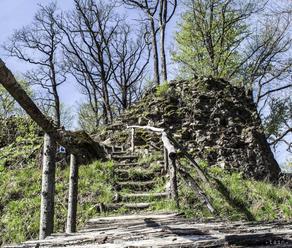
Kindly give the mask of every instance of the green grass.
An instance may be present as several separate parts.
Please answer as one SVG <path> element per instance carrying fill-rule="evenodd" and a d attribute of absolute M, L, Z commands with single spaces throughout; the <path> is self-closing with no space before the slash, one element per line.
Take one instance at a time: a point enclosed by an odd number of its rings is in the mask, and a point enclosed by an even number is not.
<path fill-rule="evenodd" d="M 223 219 L 234 220 L 244 219 L 247 220 L 264 221 L 281 220 L 292 220 L 292 192 L 288 188 L 277 186 L 267 182 L 244 179 L 240 173 L 229 173 L 218 167 L 213 167 L 207 171 L 212 178 L 210 184 L 201 185 L 201 186 L 207 194 L 212 204 L 216 211 L 215 217 Z M 181 181 L 179 190 L 180 194 L 180 202 L 182 207 L 182 211 L 191 217 L 210 217 L 212 216 L 206 207 L 198 198 L 197 194 Z"/>
<path fill-rule="evenodd" d="M 7 243 L 24 241 L 24 240 L 37 238 L 39 227 L 40 193 L 41 191 L 41 169 L 32 163 L 24 168 L 20 168 L 16 170 L 5 169 L 0 172 L 0 212 L 1 216 L 0 223 L 0 244 Z M 80 227 L 91 217 L 95 216 L 98 211 L 95 206 L 99 203 L 106 203 L 111 202 L 114 192 L 112 188 L 115 178 L 113 175 L 113 162 L 102 163 L 97 161 L 89 165 L 84 165 L 80 166 L 78 209 L 78 223 Z M 56 185 L 56 189 L 55 231 L 64 231 L 66 218 L 69 172 L 69 168 L 63 169 L 57 168 Z"/>
<path fill-rule="evenodd" d="M 216 210 L 216 217 L 222 219 L 234 220 L 245 219 L 253 219 L 259 221 L 267 221 L 279 219 L 284 220 L 292 220 L 292 195 L 291 191 L 284 187 L 279 187 L 266 182 L 260 182 L 243 179 L 240 173 L 229 174 L 218 167 L 214 167 L 208 170 L 211 177 L 217 179 L 212 181 L 212 185 L 201 185 L 207 193 L 212 203 Z M 39 225 L 40 192 L 41 188 L 41 171 L 33 162 L 26 167 L 13 170 L 5 168 L 0 174 L 0 211 L 1 215 L 0 228 L 1 243 L 20 242 L 29 239 L 37 238 Z M 80 166 L 78 218 L 78 223 L 80 227 L 90 218 L 99 214 L 96 204 L 103 203 L 111 203 L 114 192 L 112 186 L 115 182 L 114 170 L 114 166 L 112 162 L 102 163 L 97 161 L 89 165 Z M 58 167 L 57 171 L 56 190 L 56 204 L 55 231 L 65 231 L 66 212 L 67 204 L 69 168 L 62 169 Z M 180 179 L 179 183 L 180 211 L 185 213 L 187 217 L 206 218 L 212 216 L 203 203 L 198 199 L 197 194 Z M 173 201 L 165 200 L 153 200 L 154 204 L 151 210 L 156 211 L 170 211 L 177 210 Z M 162 179 L 157 181 L 157 185 L 152 192 L 161 192 L 165 184 Z M 128 210 L 120 209 L 112 213 L 106 213 L 105 215 L 123 214 Z"/>
<path fill-rule="evenodd" d="M 13 242 L 17 243 L 25 240 L 38 238 L 41 183 L 41 169 L 37 162 L 39 152 L 41 148 L 41 137 L 37 136 L 34 128 L 28 124 L 24 124 L 21 133 L 10 144 L 0 149 L 0 245 Z M 208 196 L 216 211 L 215 217 L 222 219 L 236 220 L 247 219 L 260 221 L 281 220 L 292 220 L 292 191 L 286 188 L 273 185 L 269 183 L 243 179 L 240 173 L 229 173 L 216 166 L 211 168 L 206 162 L 200 161 L 199 166 L 210 175 L 211 184 L 200 184 Z M 111 202 L 115 192 L 113 187 L 117 179 L 114 173 L 115 167 L 112 162 L 101 163 L 97 161 L 91 164 L 80 166 L 79 175 L 78 221 L 79 228 L 89 219 L 94 216 L 100 215 L 98 207 L 100 203 L 106 204 Z M 56 186 L 55 232 L 63 232 L 65 228 L 69 177 L 69 168 L 57 167 Z M 183 212 L 189 217 L 204 218 L 213 216 L 199 199 L 196 193 L 179 178 L 179 202 L 181 207 L 179 211 Z M 148 165 L 148 173 L 160 171 L 161 167 L 157 161 L 163 159 L 160 152 L 139 158 L 139 165 L 143 166 Z M 162 199 L 158 200 L 150 197 L 150 201 L 154 203 L 152 211 L 167 211 L 177 210 L 173 201 Z M 156 176 L 156 186 L 148 193 L 163 192 L 165 188 L 165 178 Z M 181 158 L 181 163 L 192 176 L 196 177 L 194 170 Z M 123 214 L 127 212 L 127 208 L 122 208 L 116 211 L 101 214 L 104 215 L 112 215 Z M 130 170 L 130 177 L 142 177 L 143 170 Z M 130 193 L 130 190 L 122 189 L 122 194 Z"/>

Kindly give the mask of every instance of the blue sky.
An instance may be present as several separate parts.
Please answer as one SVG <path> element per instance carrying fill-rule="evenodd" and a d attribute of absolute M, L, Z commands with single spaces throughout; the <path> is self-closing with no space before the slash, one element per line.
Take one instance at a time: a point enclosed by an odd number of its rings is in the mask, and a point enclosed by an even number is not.
<path fill-rule="evenodd" d="M 34 14 L 37 11 L 39 2 L 40 4 L 45 5 L 53 1 L 51 0 L 0 0 L 1 4 L 0 17 L 0 29 L 1 33 L 0 40 L 0 44 L 3 44 L 14 31 L 15 30 L 20 28 L 25 25 L 29 25 L 33 19 Z M 71 84 L 67 84 L 66 87 L 62 87 L 60 93 L 62 101 L 66 103 L 66 105 L 70 106 L 74 106 L 76 102 L 81 100 L 81 97 L 77 91 L 75 85 Z M 0 57 L 4 60 L 8 67 L 12 70 L 15 75 L 19 75 L 24 72 L 30 67 L 25 62 L 19 62 L 17 59 L 11 58 L 5 56 L 5 51 L 0 47 Z M 57 1 L 58 5 L 62 9 L 67 9 L 72 8 L 73 4 L 73 0 L 65 0 L 61 1 Z"/>
<path fill-rule="evenodd" d="M 31 23 L 33 19 L 34 13 L 37 11 L 39 2 L 40 4 L 45 5 L 53 1 L 51 0 L 1 0 L 0 19 L 0 29 L 1 33 L 0 38 L 0 44 L 3 44 L 13 32 L 13 31 Z M 60 96 L 62 101 L 68 106 L 72 107 L 72 111 L 76 110 L 77 103 L 82 101 L 82 96 L 79 94 L 75 84 L 69 82 L 60 89 Z M 0 57 L 4 60 L 8 67 L 12 70 L 15 75 L 19 75 L 27 70 L 30 66 L 25 63 L 21 62 L 13 58 L 5 57 L 5 52 L 0 46 Z M 73 7 L 73 0 L 58 0 L 57 3 L 59 8 L 64 10 L 69 9 Z M 280 163 L 285 161 L 287 158 L 287 154 L 283 149 L 279 149 L 276 154 L 277 159 Z M 171 40 L 175 27 L 176 19 L 171 24 L 170 30 L 173 30 L 168 35 L 168 40 Z M 172 45 L 168 41 L 168 47 Z"/>
<path fill-rule="evenodd" d="M 0 45 L 1 45 L 12 35 L 14 31 L 21 28 L 26 25 L 29 25 L 33 19 L 34 15 L 38 9 L 39 4 L 45 5 L 55 1 L 51 0 L 0 0 L 1 4 L 0 17 L 0 29 L 1 33 L 0 38 Z M 78 106 L 78 102 L 82 101 L 82 95 L 78 94 L 77 86 L 73 83 L 69 82 L 62 85 L 60 89 L 60 96 L 62 101 L 68 106 L 75 108 Z M 24 62 L 20 62 L 19 60 L 5 56 L 5 51 L 0 47 L 0 57 L 4 60 L 7 65 L 13 72 L 16 76 L 21 74 L 30 68 L 28 64 Z M 70 9 L 74 7 L 73 0 L 62 0 L 56 1 L 59 8 L 63 10 Z M 171 29 L 175 26 L 175 19 L 170 25 L 172 26 Z M 135 16 L 131 13 L 131 18 L 138 18 Z"/>

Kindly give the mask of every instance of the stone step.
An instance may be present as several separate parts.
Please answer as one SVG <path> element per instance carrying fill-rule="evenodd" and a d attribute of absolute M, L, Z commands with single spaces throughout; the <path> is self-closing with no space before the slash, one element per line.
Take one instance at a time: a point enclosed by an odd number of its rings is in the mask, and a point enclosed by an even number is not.
<path fill-rule="evenodd" d="M 123 208 L 129 210 L 141 210 L 146 209 L 153 205 L 153 203 L 149 202 L 131 203 L 122 202 L 118 203 L 114 203 L 106 204 L 103 206 L 104 211 L 112 211 L 117 210 L 121 208 Z"/>
<path fill-rule="evenodd" d="M 136 160 L 140 157 L 137 155 L 113 155 L 111 158 L 116 161 L 122 161 L 127 160 L 131 161 Z"/>
<path fill-rule="evenodd" d="M 127 168 L 141 166 L 139 163 L 135 162 L 130 162 L 132 163 L 117 163 L 116 166 L 118 168 Z"/>
<path fill-rule="evenodd" d="M 137 169 L 133 168 L 134 169 L 117 169 L 115 172 L 118 177 L 118 180 L 121 181 L 131 181 L 129 180 L 136 181 L 141 181 L 150 180 L 154 178 L 155 177 L 159 176 L 161 171 L 152 171 L 148 169 L 142 169 L 138 167 Z"/>
<path fill-rule="evenodd" d="M 150 180 L 148 181 L 121 181 L 117 183 L 117 185 L 118 189 L 122 190 L 123 189 L 127 189 L 132 190 L 137 192 L 138 191 L 144 191 L 148 190 L 153 189 L 154 186 L 156 182 L 154 180 Z"/>
<path fill-rule="evenodd" d="M 104 147 L 107 153 L 111 154 L 115 152 L 125 152 L 124 148 L 121 146 L 113 146 L 105 145 Z"/>
<path fill-rule="evenodd" d="M 124 147 L 122 146 L 113 146 L 112 149 L 113 152 L 124 151 Z"/>
<path fill-rule="evenodd" d="M 127 155 L 132 155 L 127 153 L 129 152 L 125 151 L 114 151 L 110 154 L 113 156 L 120 156 Z"/>
<path fill-rule="evenodd" d="M 116 163 L 116 167 L 122 169 L 127 169 L 133 167 L 137 167 L 146 169 L 150 167 L 148 166 L 151 166 L 151 164 L 147 163 L 142 164 L 137 162 L 124 162 L 116 161 L 119 163 Z M 157 161 L 157 162 L 159 165 L 159 169 L 163 169 L 164 167 L 164 162 L 162 161 Z"/>
<path fill-rule="evenodd" d="M 141 199 L 145 200 L 148 199 L 152 200 L 156 199 L 167 198 L 169 194 L 167 192 L 151 193 L 140 192 L 138 193 L 133 193 L 121 195 L 120 197 L 122 201 L 140 200 Z"/>

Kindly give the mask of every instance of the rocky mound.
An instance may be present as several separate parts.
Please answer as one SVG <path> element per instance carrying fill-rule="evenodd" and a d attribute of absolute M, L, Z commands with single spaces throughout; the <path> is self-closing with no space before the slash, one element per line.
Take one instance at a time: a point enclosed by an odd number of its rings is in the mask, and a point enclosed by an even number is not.
<path fill-rule="evenodd" d="M 164 128 L 175 137 L 178 142 L 183 145 L 197 158 L 208 161 L 209 165 L 218 165 L 226 170 L 242 172 L 246 177 L 250 177 L 261 180 L 266 179 L 273 180 L 277 180 L 280 170 L 266 141 L 264 133 L 261 126 L 261 123 L 256 111 L 256 107 L 252 100 L 246 96 L 244 89 L 232 86 L 231 84 L 221 79 L 202 78 L 192 81 L 173 81 L 166 85 L 162 85 L 148 92 L 142 100 L 118 118 L 117 122 L 107 129 L 99 138 L 120 145 L 128 143 L 129 134 L 125 129 L 125 125 L 147 125 Z M 143 145 L 147 148 L 160 146 L 159 137 L 149 133 L 148 131 L 138 131 L 135 142 L 139 145 Z M 111 137 L 110 141 L 107 137 Z"/>

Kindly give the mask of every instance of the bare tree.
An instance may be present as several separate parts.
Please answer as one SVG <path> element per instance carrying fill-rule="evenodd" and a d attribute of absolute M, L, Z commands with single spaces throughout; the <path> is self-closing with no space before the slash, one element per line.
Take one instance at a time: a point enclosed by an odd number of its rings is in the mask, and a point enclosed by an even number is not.
<path fill-rule="evenodd" d="M 163 80 L 163 81 L 167 81 L 168 77 L 167 76 L 167 64 L 165 48 L 166 24 L 171 20 L 175 13 L 177 6 L 177 0 L 172 0 L 174 1 L 168 0 L 160 0 L 159 20 L 160 28 L 160 47 L 161 67 L 161 73 Z M 169 14 L 170 5 L 172 9 Z"/>
<path fill-rule="evenodd" d="M 111 122 L 116 110 L 123 110 L 129 106 L 135 97 L 133 91 L 137 89 L 137 84 L 143 81 L 144 74 L 149 61 L 149 47 L 142 32 L 136 39 L 134 33 L 121 17 L 117 16 L 114 4 L 102 4 L 102 2 L 95 3 L 93 0 L 75 0 L 75 11 L 61 15 L 55 20 L 58 26 L 63 33 L 65 38 L 62 42 L 64 56 L 68 66 L 68 70 L 72 75 L 80 87 L 81 93 L 85 95 L 92 110 L 90 114 L 95 113 L 96 127 L 100 124 L 100 116 L 102 116 L 103 123 L 107 124 Z"/>
<path fill-rule="evenodd" d="M 118 109 L 124 110 L 131 106 L 131 105 L 135 100 L 136 95 L 132 93 L 140 88 L 138 85 L 142 83 L 144 78 L 146 69 L 149 62 L 150 56 L 150 49 L 144 37 L 143 31 L 139 31 L 140 34 L 134 39 L 130 37 L 132 33 L 130 27 L 126 24 L 122 24 L 119 33 L 116 38 L 113 45 L 113 52 L 115 67 L 113 74 L 114 78 L 114 83 L 112 89 L 114 95 L 118 102 Z"/>
<path fill-rule="evenodd" d="M 53 3 L 47 6 L 40 6 L 40 10 L 36 13 L 32 24 L 14 32 L 14 33 L 5 46 L 4 44 L 4 49 L 8 52 L 9 56 L 15 57 L 34 66 L 34 68 L 25 74 L 25 78 L 30 84 L 39 86 L 49 93 L 50 99 L 43 99 L 48 101 L 48 105 L 54 109 L 54 113 L 53 117 L 58 127 L 61 125 L 60 114 L 60 99 L 58 89 L 58 87 L 66 81 L 61 64 L 58 60 L 57 51 L 61 40 L 61 36 L 59 31 L 53 20 L 57 9 L 56 5 Z"/>
<path fill-rule="evenodd" d="M 159 65 L 159 57 L 158 50 L 157 33 L 159 28 L 157 26 L 156 16 L 159 10 L 159 0 L 122 0 L 122 1 L 125 5 L 129 7 L 138 9 L 142 11 L 144 13 L 149 24 L 152 42 L 153 66 L 154 76 L 154 83 L 158 85 L 160 84 Z"/>
<path fill-rule="evenodd" d="M 112 123 L 113 115 L 109 90 L 109 85 L 113 75 L 114 66 L 111 49 L 111 44 L 116 34 L 121 19 L 114 13 L 114 5 L 110 4 L 103 4 L 99 1 L 98 3 L 92 0 L 74 0 L 75 6 L 75 11 L 61 17 L 56 22 L 64 34 L 67 42 L 62 42 L 65 56 L 70 68 L 71 73 L 84 90 L 90 99 L 90 103 L 98 115 L 99 99 L 101 97 L 102 112 L 104 124 Z"/>

